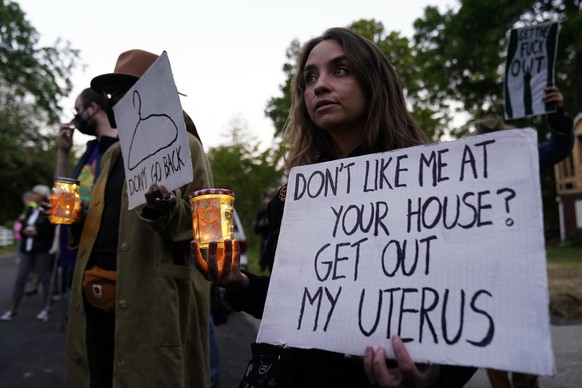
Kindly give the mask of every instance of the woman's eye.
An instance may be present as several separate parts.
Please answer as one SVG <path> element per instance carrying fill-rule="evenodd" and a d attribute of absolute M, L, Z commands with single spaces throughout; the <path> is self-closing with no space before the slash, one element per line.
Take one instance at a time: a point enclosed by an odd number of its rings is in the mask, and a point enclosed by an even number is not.
<path fill-rule="evenodd" d="M 340 65 L 341 66 L 337 66 L 334 72 L 334 74 L 339 75 L 344 75 L 348 73 L 348 70 L 346 66 Z"/>
<path fill-rule="evenodd" d="M 314 83 L 316 80 L 316 78 L 314 74 L 312 73 L 308 73 L 304 75 L 304 81 L 306 85 L 308 85 Z"/>

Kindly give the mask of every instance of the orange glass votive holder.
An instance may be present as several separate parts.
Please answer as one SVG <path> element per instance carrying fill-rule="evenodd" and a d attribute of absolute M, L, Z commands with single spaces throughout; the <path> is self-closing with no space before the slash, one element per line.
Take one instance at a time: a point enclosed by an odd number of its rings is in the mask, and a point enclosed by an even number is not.
<path fill-rule="evenodd" d="M 210 241 L 217 241 L 220 247 L 226 239 L 234 240 L 234 219 L 233 219 L 235 195 L 233 191 L 221 188 L 210 188 L 195 191 L 190 194 L 189 198 L 192 208 L 193 236 L 194 240 L 198 243 L 201 248 L 207 248 Z"/>
<path fill-rule="evenodd" d="M 51 206 L 49 220 L 52 224 L 71 224 L 79 220 L 82 203 L 79 193 L 79 181 L 69 178 L 57 177 L 54 184 L 50 197 L 50 202 Z"/>

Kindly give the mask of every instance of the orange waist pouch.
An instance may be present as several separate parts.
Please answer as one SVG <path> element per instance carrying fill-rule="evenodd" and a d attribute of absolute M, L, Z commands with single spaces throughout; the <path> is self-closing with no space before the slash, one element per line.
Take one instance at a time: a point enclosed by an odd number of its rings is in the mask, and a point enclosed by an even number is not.
<path fill-rule="evenodd" d="M 111 313 L 115 313 L 116 293 L 116 279 L 117 275 L 116 271 L 105 270 L 97 266 L 93 266 L 85 271 L 83 281 L 83 293 L 88 303 L 95 308 Z"/>

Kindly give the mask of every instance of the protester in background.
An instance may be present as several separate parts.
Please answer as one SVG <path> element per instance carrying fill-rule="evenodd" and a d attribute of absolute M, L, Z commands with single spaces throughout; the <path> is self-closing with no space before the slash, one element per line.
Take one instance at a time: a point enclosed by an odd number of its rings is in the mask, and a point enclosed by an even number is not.
<path fill-rule="evenodd" d="M 15 221 L 13 225 L 13 230 L 14 238 L 16 242 L 17 246 L 17 251 L 19 250 L 21 241 L 22 239 L 20 232 L 21 231 L 24 219 L 21 215 Z"/>
<path fill-rule="evenodd" d="M 548 114 L 547 118 L 550 131 L 550 135 L 549 139 L 538 144 L 540 172 L 548 169 L 571 154 L 574 143 L 573 119 L 564 110 L 564 101 L 563 96 L 556 86 L 550 86 L 545 88 L 546 93 L 543 99 L 545 103 L 555 103 L 557 108 L 556 112 Z M 497 388 L 539 388 L 538 376 L 519 372 L 510 372 L 499 370 L 487 369 L 487 374 L 492 387 Z M 480 120 L 476 124 L 476 133 L 481 134 L 494 132 L 500 130 L 513 128 L 512 126 L 508 126 L 501 117 L 491 117 Z"/>
<path fill-rule="evenodd" d="M 28 190 L 23 193 L 22 197 L 23 207 L 23 211 L 18 217 L 15 221 L 13 227 L 14 236 L 17 244 L 17 251 L 21 250 L 20 249 L 20 245 L 22 240 L 21 231 L 26 214 L 32 200 L 33 193 Z"/>
<path fill-rule="evenodd" d="M 564 109 L 564 101 L 563 96 L 557 86 L 549 86 L 545 88 L 545 94 L 543 99 L 545 103 L 555 103 L 557 108 L 555 112 L 548 114 L 547 118 L 549 130 L 549 139 L 545 141 L 540 142 L 538 146 L 540 160 L 540 171 L 547 170 L 571 154 L 574 143 L 573 122 L 572 118 Z M 511 129 L 516 127 L 507 124 L 501 116 L 491 116 L 478 120 L 475 124 L 476 134 L 482 134 L 489 133 L 504 129 Z"/>
<path fill-rule="evenodd" d="M 13 226 L 13 230 L 17 246 L 16 252 L 19 252 L 22 239 L 21 232 L 27 211 L 30 206 L 34 207 L 38 205 L 32 200 L 33 194 L 30 190 L 28 190 L 22 194 L 23 208 L 22 212 L 15 221 Z M 35 268 L 31 268 L 25 284 L 24 296 L 30 296 L 38 294 L 39 278 Z M 20 259 L 18 257 L 17 261 L 18 263 Z"/>
<path fill-rule="evenodd" d="M 130 210 L 120 143 L 113 144 L 103 156 L 100 174 L 93 189 L 88 211 L 82 222 L 71 227 L 72 246 L 78 247 L 70 299 L 67 353 L 68 358 L 67 383 L 69 387 L 86 387 L 89 381 L 91 387 L 210 387 L 209 334 L 209 285 L 193 267 L 188 245 L 192 235 L 191 209 L 188 198 L 193 191 L 212 186 L 211 171 L 207 157 L 198 139 L 189 132 L 187 137 L 190 150 L 194 181 L 170 193 L 164 186 L 153 184 L 145 194 L 146 204 Z M 154 62 L 159 56 L 142 50 L 131 50 L 120 54 L 113 73 L 101 75 L 92 80 L 91 89 L 110 95 L 109 118 L 114 118 L 111 109 Z"/>
<path fill-rule="evenodd" d="M 61 124 L 59 128 L 57 158 L 55 173 L 55 177 L 69 177 L 79 181 L 79 193 L 85 207 L 89 204 L 93 186 L 99 175 L 102 156 L 111 145 L 118 141 L 117 129 L 111 127 L 107 114 L 108 101 L 106 96 L 86 87 L 75 100 L 75 116 L 70 123 Z M 61 291 L 64 295 L 68 294 L 71 285 L 73 270 L 76 259 L 76 253 L 68 248 L 68 242 L 69 236 L 67 227 L 58 226 L 59 242 L 59 258 L 62 270 L 61 285 Z M 73 136 L 76 128 L 82 134 L 96 137 L 87 142 L 84 152 L 71 174 L 69 170 L 70 154 L 73 144 Z"/>
<path fill-rule="evenodd" d="M 28 189 L 23 195 L 22 199 L 24 204 L 23 211 L 19 216 L 17 220 L 14 225 L 14 230 L 16 235 L 17 247 L 17 252 L 20 251 L 20 246 L 22 239 L 21 231 L 22 229 L 24 220 L 27 212 L 30 207 L 35 207 L 40 205 L 33 200 L 34 194 Z M 30 270 L 26 280 L 24 291 L 24 296 L 33 296 L 38 294 L 38 288 L 40 284 L 40 279 L 38 273 L 34 265 Z"/>
<path fill-rule="evenodd" d="M 261 203 L 261 208 L 258 212 L 255 221 L 254 229 L 255 233 L 260 236 L 260 268 L 263 273 L 267 268 L 272 269 L 272 262 L 267 262 L 267 256 L 264 252 L 264 250 L 268 236 L 269 229 L 267 213 L 267 207 L 272 197 L 266 192 L 262 194 Z"/>
<path fill-rule="evenodd" d="M 385 55 L 370 41 L 346 29 L 332 28 L 319 37 L 308 42 L 300 52 L 297 62 L 297 72 L 292 83 L 292 106 L 284 131 L 284 144 L 290 145 L 285 159 L 288 172 L 292 167 L 414 146 L 429 142 L 427 137 L 408 112 L 398 76 Z M 363 365 L 338 353 L 312 349 L 301 349 L 302 368 L 298 373 L 301 381 L 292 386 L 313 387 L 433 387 L 462 387 L 471 377 L 476 369 L 441 365 L 414 365 L 400 337 L 394 336 L 392 342 L 398 366 L 387 367 L 384 348 L 367 347 Z M 217 243 L 210 243 L 207 263 L 203 260 L 196 242 L 191 243 L 197 267 L 207 279 L 226 288 L 232 305 L 236 310 L 243 310 L 258 318 L 262 317 L 270 278 L 240 271 L 237 244 L 226 241 L 225 246 L 225 267 L 219 275 L 216 263 Z M 268 206 L 269 236 L 265 251 L 271 258 L 275 255 L 286 195 L 286 185 L 273 198 Z M 297 242 L 298 254 L 301 254 L 301 244 Z"/>
<path fill-rule="evenodd" d="M 47 201 L 50 193 L 50 188 L 44 185 L 35 185 L 32 190 L 32 196 L 28 206 L 20 233 L 22 238 L 19 253 L 20 260 L 13 291 L 11 308 L 0 317 L 0 321 L 11 321 L 17 314 L 18 308 L 23 297 L 27 279 L 32 268 L 37 268 L 43 290 L 43 309 L 37 314 L 37 319 L 47 321 L 50 313 L 46 306 L 50 305 L 50 292 L 52 255 L 49 251 L 53 243 L 55 226 L 51 223 L 38 204 Z"/>

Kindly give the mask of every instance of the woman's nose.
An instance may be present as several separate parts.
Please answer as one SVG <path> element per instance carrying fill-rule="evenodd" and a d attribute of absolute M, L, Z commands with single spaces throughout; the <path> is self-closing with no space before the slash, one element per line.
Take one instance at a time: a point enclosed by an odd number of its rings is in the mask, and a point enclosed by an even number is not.
<path fill-rule="evenodd" d="M 317 80 L 316 84 L 314 88 L 314 91 L 316 95 L 322 93 L 322 92 L 326 92 L 330 90 L 329 79 L 325 74 L 322 74 Z"/>

